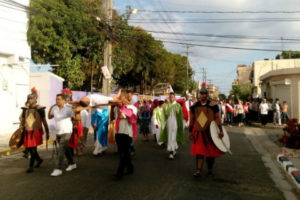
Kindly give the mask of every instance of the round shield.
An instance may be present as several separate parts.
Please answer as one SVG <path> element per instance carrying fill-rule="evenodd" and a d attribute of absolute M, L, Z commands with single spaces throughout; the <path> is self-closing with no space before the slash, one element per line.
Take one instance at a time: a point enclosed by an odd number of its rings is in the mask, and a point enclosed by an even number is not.
<path fill-rule="evenodd" d="M 227 152 L 231 153 L 230 148 L 230 140 L 226 130 L 222 125 L 222 127 L 224 135 L 225 136 L 221 139 L 218 134 L 219 134 L 220 131 L 218 126 L 216 122 L 214 121 L 212 121 L 210 127 L 210 129 L 211 137 L 213 141 L 217 148 L 223 152 Z"/>
<path fill-rule="evenodd" d="M 23 143 L 22 138 L 23 140 L 22 135 L 23 135 L 22 133 L 22 129 L 20 128 L 18 128 L 12 135 L 10 139 L 9 144 L 10 148 L 14 150 L 19 148 Z"/>

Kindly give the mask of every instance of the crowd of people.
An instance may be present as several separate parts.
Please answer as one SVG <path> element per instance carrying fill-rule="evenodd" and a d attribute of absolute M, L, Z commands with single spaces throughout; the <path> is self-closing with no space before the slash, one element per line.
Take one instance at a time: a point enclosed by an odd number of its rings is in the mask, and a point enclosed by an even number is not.
<path fill-rule="evenodd" d="M 233 99 L 219 101 L 220 112 L 222 123 L 226 123 L 229 127 L 236 123 L 240 128 L 240 126 L 249 125 L 253 122 L 260 122 L 265 127 L 267 123 L 271 123 L 281 126 L 284 122 L 285 124 L 288 118 L 289 118 L 288 113 L 288 105 L 286 101 L 282 101 L 282 105 L 277 97 L 273 103 L 273 99 L 269 99 L 263 98 L 264 99 L 255 98 L 248 100 L 231 100 Z"/>
<path fill-rule="evenodd" d="M 118 181 L 126 174 L 134 174 L 134 166 L 130 158 L 135 154 L 134 144 L 138 131 L 142 136 L 144 143 L 150 140 L 148 135 L 152 134 L 159 147 L 166 148 L 169 160 L 174 160 L 180 145 L 184 143 L 184 130 L 188 130 L 191 143 L 191 154 L 195 156 L 197 165 L 194 177 L 200 177 L 204 160 L 206 160 L 208 173 L 212 174 L 215 158 L 225 154 L 214 145 L 210 133 L 210 125 L 212 121 L 216 122 L 219 128 L 219 137 L 223 138 L 222 124 L 243 126 L 259 120 L 265 126 L 269 121 L 280 125 L 288 119 L 288 104 L 284 101 L 281 106 L 279 99 L 274 102 L 270 99 L 253 99 L 249 101 L 235 100 L 210 100 L 206 86 L 202 85 L 197 97 L 188 96 L 176 99 L 174 93 L 170 93 L 169 97 L 165 99 L 145 100 L 133 102 L 133 93 L 129 91 L 121 91 L 112 98 L 96 94 L 82 97 L 79 101 L 72 101 L 72 92 L 65 89 L 56 96 L 56 104 L 50 107 L 47 117 L 55 120 L 56 132 L 56 143 L 58 147 L 56 164 L 50 176 L 59 176 L 63 174 L 64 158 L 66 156 L 68 164 L 66 170 L 68 172 L 78 168 L 73 158 L 74 154 L 82 155 L 86 145 L 89 126 L 93 126 L 94 134 L 95 148 L 92 153 L 96 156 L 104 153 L 108 147 L 108 143 L 116 144 L 119 156 L 119 163 L 114 176 Z M 45 107 L 37 104 L 38 93 L 34 90 L 28 96 L 27 101 L 22 113 L 20 126 L 24 131 L 24 139 L 23 144 L 26 148 L 24 155 L 30 154 L 30 161 L 27 173 L 31 173 L 43 163 L 43 159 L 38 154 L 37 147 L 43 143 L 43 134 L 46 133 L 46 140 L 49 140 L 49 130 L 46 118 Z M 91 114 L 91 120 L 89 114 L 89 110 Z"/>

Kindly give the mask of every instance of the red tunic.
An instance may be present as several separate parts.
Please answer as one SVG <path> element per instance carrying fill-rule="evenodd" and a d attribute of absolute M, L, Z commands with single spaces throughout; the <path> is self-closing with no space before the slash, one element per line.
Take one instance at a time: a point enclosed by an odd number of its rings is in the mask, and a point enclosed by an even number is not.
<path fill-rule="evenodd" d="M 197 134 L 197 132 L 195 131 L 193 132 L 196 137 L 195 136 L 195 141 L 192 141 L 191 154 L 194 155 L 202 155 L 206 157 L 217 157 L 225 154 L 225 153 L 219 150 L 212 142 L 208 135 L 209 134 L 202 134 L 202 132 L 198 132 L 198 137 L 196 136 Z M 205 143 L 204 141 L 205 139 Z"/>
<path fill-rule="evenodd" d="M 38 146 L 42 144 L 43 144 L 43 133 L 44 135 L 43 129 L 36 129 L 38 130 L 30 131 L 25 131 L 24 140 L 24 147 L 29 148 Z"/>
<path fill-rule="evenodd" d="M 73 132 L 72 133 L 69 141 L 68 144 L 69 147 L 75 149 L 78 147 L 78 139 L 83 136 L 83 129 L 82 124 L 80 121 L 77 126 L 73 128 Z"/>

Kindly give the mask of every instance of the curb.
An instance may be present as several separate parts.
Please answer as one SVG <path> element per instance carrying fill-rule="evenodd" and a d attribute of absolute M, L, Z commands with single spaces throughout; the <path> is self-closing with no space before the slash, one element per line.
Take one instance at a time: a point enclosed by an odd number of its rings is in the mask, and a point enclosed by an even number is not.
<path fill-rule="evenodd" d="M 0 157 L 5 156 L 9 156 L 9 155 L 21 152 L 25 150 L 25 147 L 21 146 L 23 147 L 19 147 L 21 148 L 15 150 L 9 149 L 1 151 L 0 152 Z M 48 147 L 51 143 L 52 145 L 55 140 L 48 140 Z M 44 140 L 43 143 L 41 146 L 44 146 L 42 147 L 46 146 L 46 142 Z"/>
<path fill-rule="evenodd" d="M 277 161 L 280 163 L 284 170 L 291 178 L 297 187 L 300 189 L 300 172 L 293 164 L 289 159 L 282 154 L 278 154 L 277 157 Z"/>

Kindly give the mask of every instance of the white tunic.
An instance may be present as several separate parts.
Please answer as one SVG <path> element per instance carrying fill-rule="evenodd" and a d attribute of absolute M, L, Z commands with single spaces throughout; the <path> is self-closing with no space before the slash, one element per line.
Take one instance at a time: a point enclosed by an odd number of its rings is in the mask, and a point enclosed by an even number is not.
<path fill-rule="evenodd" d="M 177 134 L 177 131 L 178 127 L 175 113 L 173 109 L 171 108 L 170 114 L 167 121 L 168 139 L 168 143 L 167 150 L 170 151 L 174 151 L 178 149 L 178 146 L 176 138 Z M 176 103 L 175 101 L 173 104 Z"/>

